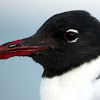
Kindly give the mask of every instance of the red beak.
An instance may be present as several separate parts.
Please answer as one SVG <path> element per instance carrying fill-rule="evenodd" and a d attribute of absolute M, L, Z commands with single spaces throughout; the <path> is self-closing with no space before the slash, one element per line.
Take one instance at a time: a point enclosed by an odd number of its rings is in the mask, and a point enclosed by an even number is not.
<path fill-rule="evenodd" d="M 51 48 L 47 46 L 28 46 L 26 45 L 25 47 L 25 42 L 30 38 L 26 38 L 24 39 L 18 40 L 6 43 L 0 46 L 0 59 L 5 59 L 15 56 L 25 56 L 30 55 L 37 51 L 49 49 Z"/>

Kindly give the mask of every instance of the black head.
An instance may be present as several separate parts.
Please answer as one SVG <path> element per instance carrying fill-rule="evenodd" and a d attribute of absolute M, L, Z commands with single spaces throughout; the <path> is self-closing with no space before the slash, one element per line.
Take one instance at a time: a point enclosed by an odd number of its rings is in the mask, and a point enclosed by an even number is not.
<path fill-rule="evenodd" d="M 34 36 L 30 39 L 29 43 L 32 45 L 34 45 L 34 43 L 48 45 L 53 48 L 52 50 L 48 50 L 38 51 L 39 55 L 34 54 L 30 56 L 34 59 L 32 60 L 34 60 L 39 63 L 43 66 L 44 70 L 43 76 L 52 77 L 56 75 L 59 75 L 83 64 L 83 63 L 88 62 L 96 58 L 97 58 L 100 53 L 100 24 L 98 20 L 91 16 L 88 12 L 82 11 L 69 11 L 71 12 L 66 12 L 59 14 L 55 15 L 46 21 L 40 28 Z"/>
<path fill-rule="evenodd" d="M 31 52 L 29 52 L 26 54 L 33 58 L 33 60 L 34 60 L 42 65 L 44 69 L 43 77 L 52 77 L 58 75 L 60 75 L 83 64 L 92 60 L 98 57 L 99 54 L 100 56 L 100 24 L 98 20 L 90 15 L 88 12 L 82 11 L 69 11 L 71 12 L 66 12 L 59 14 L 55 15 L 46 21 L 40 28 L 36 33 L 36 34 L 31 37 L 27 39 L 27 41 L 23 43 L 24 45 L 29 46 L 41 46 L 43 47 L 47 46 L 52 49 L 50 49 L 46 48 L 44 51 L 44 48 L 40 49 L 40 47 L 36 49 L 36 47 L 35 47 L 34 54 L 33 52 L 30 56 L 29 53 Z M 19 50 L 17 47 L 19 46 L 18 42 L 17 45 L 13 45 L 18 49 L 16 50 Z M 24 47 L 20 49 L 20 50 L 25 49 L 26 47 Z M 27 47 L 28 48 L 29 50 L 29 47 Z M 9 44 L 11 44 L 10 42 Z M 23 55 L 25 55 L 24 53 Z M 12 45 L 11 46 L 12 48 Z"/>

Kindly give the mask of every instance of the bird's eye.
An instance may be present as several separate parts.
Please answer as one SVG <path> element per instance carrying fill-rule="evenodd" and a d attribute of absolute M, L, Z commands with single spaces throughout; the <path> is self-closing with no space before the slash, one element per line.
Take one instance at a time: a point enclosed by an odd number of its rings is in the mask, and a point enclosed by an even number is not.
<path fill-rule="evenodd" d="M 64 34 L 64 38 L 69 42 L 76 42 L 78 38 L 78 31 L 73 29 L 70 29 L 66 31 L 66 34 Z"/>

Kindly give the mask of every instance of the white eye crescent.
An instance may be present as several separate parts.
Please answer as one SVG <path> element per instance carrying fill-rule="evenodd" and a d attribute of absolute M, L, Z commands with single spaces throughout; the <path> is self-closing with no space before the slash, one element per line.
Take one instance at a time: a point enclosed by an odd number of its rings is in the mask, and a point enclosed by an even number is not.
<path fill-rule="evenodd" d="M 79 32 L 77 30 L 73 29 L 70 29 L 65 32 L 73 32 L 78 34 Z"/>
<path fill-rule="evenodd" d="M 64 38 L 70 43 L 75 42 L 77 42 L 78 38 L 78 36 L 79 32 L 77 30 L 73 29 L 70 29 L 66 31 L 66 34 L 64 34 Z"/>

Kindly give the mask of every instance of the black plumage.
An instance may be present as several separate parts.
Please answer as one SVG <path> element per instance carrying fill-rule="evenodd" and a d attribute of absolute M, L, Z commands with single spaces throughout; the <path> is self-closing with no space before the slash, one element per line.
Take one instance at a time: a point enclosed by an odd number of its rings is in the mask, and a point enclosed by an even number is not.
<path fill-rule="evenodd" d="M 39 51 L 39 55 L 34 54 L 30 56 L 34 60 L 42 65 L 44 69 L 43 77 L 51 77 L 60 75 L 68 71 L 77 67 L 86 62 L 88 62 L 98 57 L 99 54 L 100 56 L 100 22 L 95 18 L 85 11 L 69 11 L 71 12 L 66 12 L 59 14 L 55 15 L 46 21 L 40 28 L 36 33 L 36 34 L 31 37 L 31 39 L 29 39 L 28 44 L 33 45 L 47 45 L 53 48 L 52 50 L 47 50 Z M 64 38 L 64 34 L 66 34 L 66 31 L 70 29 L 74 29 L 78 31 L 79 32 L 78 36 L 79 38 L 77 41 L 77 42 L 70 43 L 66 40 Z"/>

